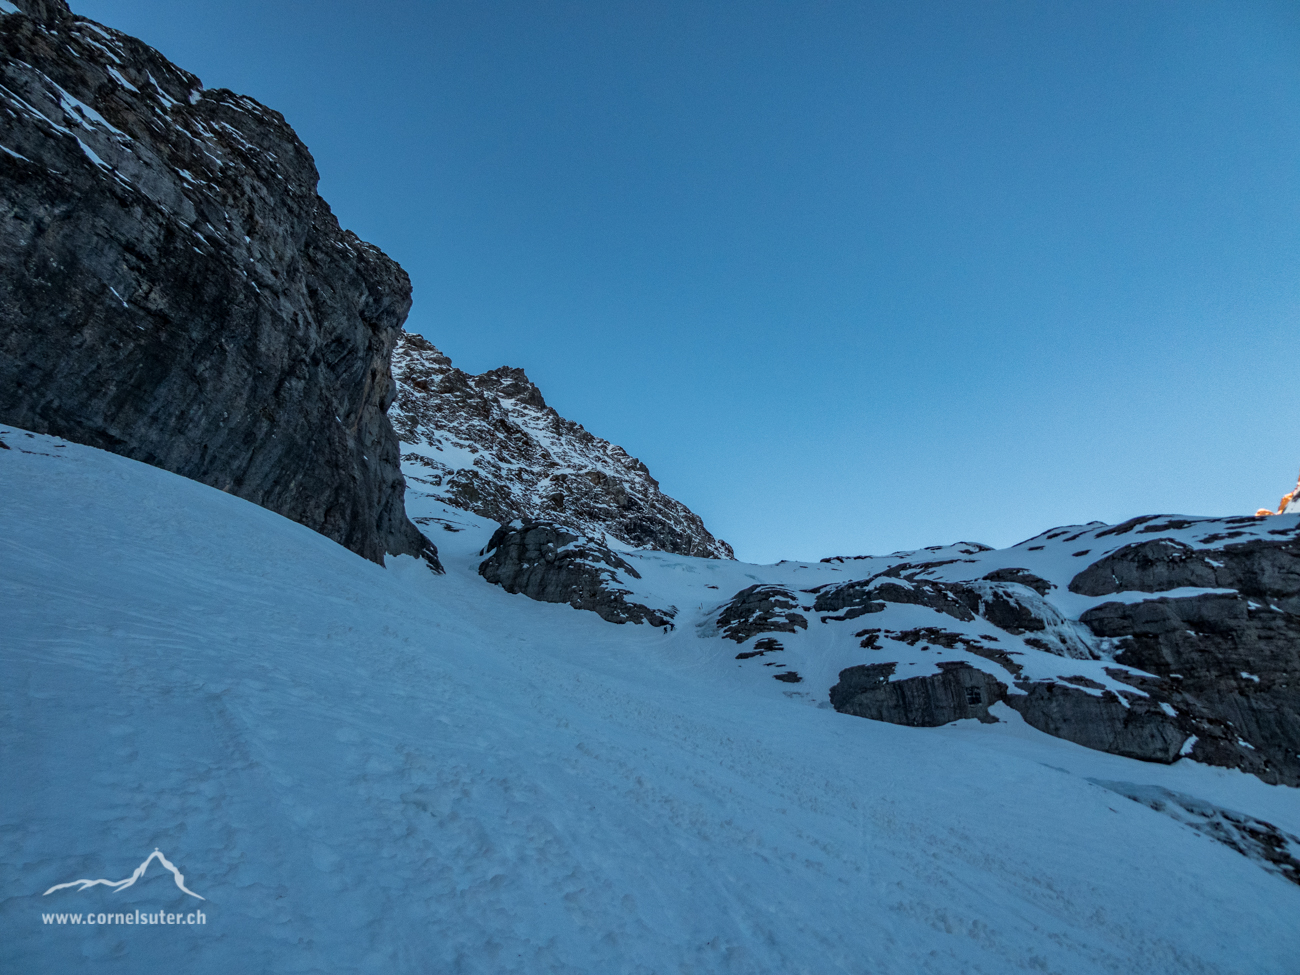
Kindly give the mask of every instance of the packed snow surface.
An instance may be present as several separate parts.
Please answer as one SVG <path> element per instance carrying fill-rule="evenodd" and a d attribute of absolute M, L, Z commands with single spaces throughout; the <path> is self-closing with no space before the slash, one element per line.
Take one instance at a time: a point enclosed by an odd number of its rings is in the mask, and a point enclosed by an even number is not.
<path fill-rule="evenodd" d="M 838 714 L 823 705 L 827 675 L 792 686 L 734 661 L 735 645 L 693 627 L 616 626 L 563 605 L 540 604 L 487 585 L 474 571 L 493 524 L 450 508 L 436 537 L 448 574 L 438 577 L 411 558 L 377 567 L 297 524 L 198 483 L 92 449 L 0 428 L 0 616 L 5 634 L 0 662 L 0 880 L 0 966 L 4 971 L 742 973 L 1295 972 L 1300 952 L 1300 888 L 1192 827 L 1115 791 L 1164 790 L 1300 832 L 1298 792 L 1188 761 L 1159 767 L 1092 751 L 1036 732 L 999 704 L 1000 724 L 910 729 Z M 674 574 L 734 594 L 730 573 L 768 580 L 771 568 L 657 554 L 646 583 L 670 592 Z M 45 924 L 42 914 L 204 911 L 203 925 Z M 47 889 L 83 878 L 126 879 L 156 848 L 183 874 L 192 898 L 156 863 L 130 888 Z"/>

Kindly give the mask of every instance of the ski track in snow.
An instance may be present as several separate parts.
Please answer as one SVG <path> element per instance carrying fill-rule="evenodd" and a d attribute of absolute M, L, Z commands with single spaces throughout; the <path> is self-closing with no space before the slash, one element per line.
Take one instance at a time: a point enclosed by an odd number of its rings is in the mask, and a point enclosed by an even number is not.
<path fill-rule="evenodd" d="M 1186 761 L 1165 768 L 1098 753 L 1034 732 L 1003 708 L 1004 724 L 910 729 L 839 715 L 825 708 L 825 675 L 794 689 L 734 664 L 734 643 L 703 639 L 686 619 L 668 634 L 506 594 L 474 573 L 492 523 L 439 505 L 437 515 L 465 530 L 434 532 L 448 573 L 439 578 L 408 557 L 382 568 L 285 519 L 203 485 L 102 452 L 2 428 L 0 458 L 0 613 L 5 631 L 0 677 L 1 960 L 6 971 L 367 972 L 936 972 L 1293 972 L 1300 953 L 1300 889 L 1182 824 L 1089 782 L 1088 778 L 1147 783 L 1222 804 L 1300 833 L 1298 792 Z M 42 891 L 71 876 L 120 876 L 159 846 L 207 899 L 204 928 L 46 927 L 40 911 L 188 909 L 170 877 L 147 875 L 129 890 Z M 720 600 L 776 569 L 645 554 L 667 578 L 713 572 Z M 779 568 L 823 581 L 836 567 Z M 1011 548 L 1008 564 L 1039 570 Z M 840 580 L 871 574 L 848 564 Z"/>

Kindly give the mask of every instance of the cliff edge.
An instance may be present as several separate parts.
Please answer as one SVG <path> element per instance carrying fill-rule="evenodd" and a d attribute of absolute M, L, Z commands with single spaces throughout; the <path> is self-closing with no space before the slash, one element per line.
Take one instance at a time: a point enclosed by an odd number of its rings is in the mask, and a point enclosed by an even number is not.
<path fill-rule="evenodd" d="M 280 114 L 243 95 L 209 88 L 140 41 L 71 13 L 63 0 L 17 0 L 0 9 L 0 421 L 102 448 L 209 484 L 291 518 L 378 563 L 386 553 L 419 555 L 438 569 L 436 550 L 405 515 L 398 443 L 386 414 L 395 394 L 389 359 L 411 302 L 406 272 L 380 251 L 343 229 L 316 191 L 318 175 L 311 155 Z"/>

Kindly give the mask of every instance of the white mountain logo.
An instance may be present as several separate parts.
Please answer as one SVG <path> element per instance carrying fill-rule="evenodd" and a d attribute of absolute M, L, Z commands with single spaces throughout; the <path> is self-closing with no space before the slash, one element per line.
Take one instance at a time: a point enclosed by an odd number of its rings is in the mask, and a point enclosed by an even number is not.
<path fill-rule="evenodd" d="M 131 886 L 145 873 L 148 865 L 156 858 L 163 867 L 172 873 L 177 887 L 187 894 L 201 900 L 207 899 L 189 890 L 184 884 L 184 875 L 156 847 L 154 852 L 142 863 L 138 866 L 130 877 L 119 881 L 112 881 L 104 879 L 89 880 L 84 879 L 56 885 L 45 891 L 43 896 L 64 888 L 75 887 L 80 891 L 96 885 L 105 885 L 119 891 Z"/>

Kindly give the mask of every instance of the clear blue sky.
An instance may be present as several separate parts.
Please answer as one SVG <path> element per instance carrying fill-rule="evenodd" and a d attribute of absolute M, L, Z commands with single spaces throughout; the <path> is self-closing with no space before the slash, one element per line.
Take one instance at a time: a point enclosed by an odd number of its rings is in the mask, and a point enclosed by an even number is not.
<path fill-rule="evenodd" d="M 322 192 L 346 226 L 385 249 L 411 273 L 416 301 L 409 323 L 472 373 L 504 364 L 523 366 L 560 413 L 628 449 L 749 561 L 875 552 L 967 539 L 1005 546 L 1053 525 L 1158 512 L 1229 515 L 1275 505 L 1300 468 L 1300 3 L 1278 2 L 614 2 L 247 2 L 243 0 L 72 0 L 76 11 L 141 37 L 212 85 L 244 92 L 283 112 L 318 160 Z"/>

